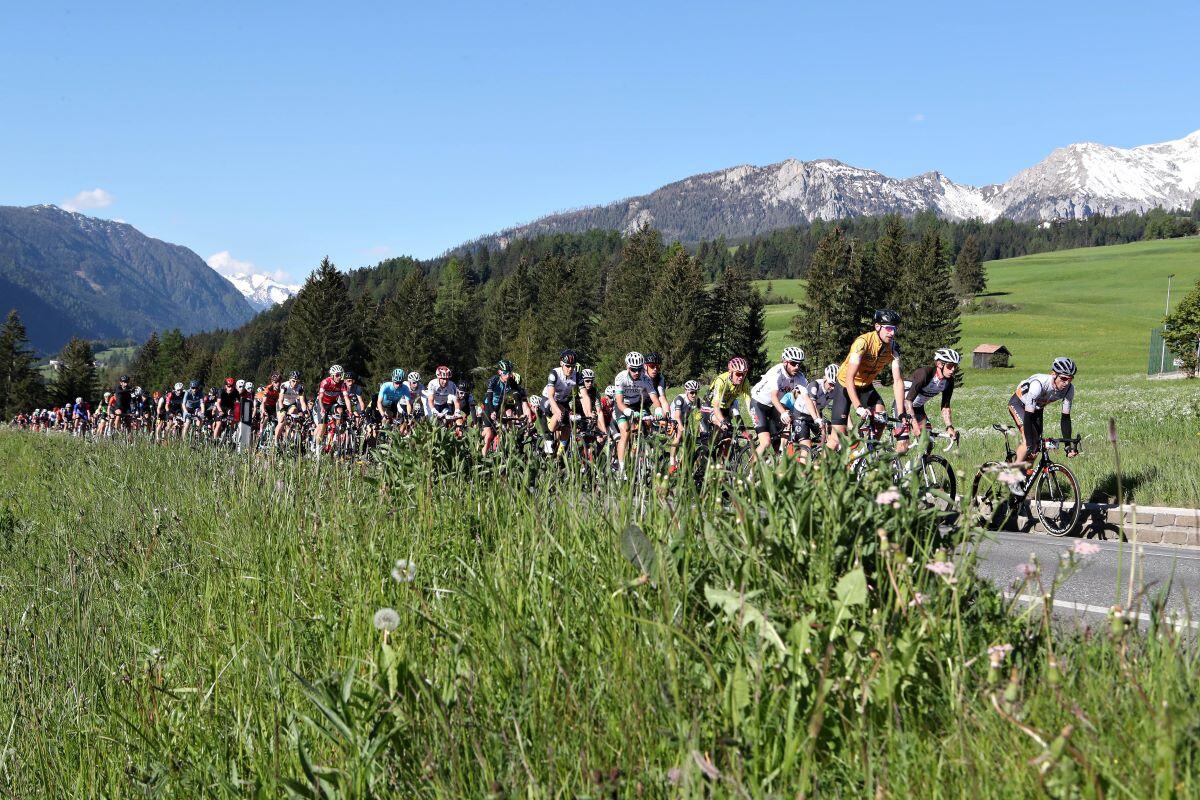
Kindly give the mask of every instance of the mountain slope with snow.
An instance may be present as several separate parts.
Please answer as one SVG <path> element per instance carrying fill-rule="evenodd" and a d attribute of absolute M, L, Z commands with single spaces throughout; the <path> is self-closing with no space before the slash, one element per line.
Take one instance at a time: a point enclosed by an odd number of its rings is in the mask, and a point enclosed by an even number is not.
<path fill-rule="evenodd" d="M 689 177 L 648 194 L 605 205 L 555 214 L 481 238 L 480 243 L 502 246 L 513 238 L 611 227 L 627 233 L 645 223 L 659 228 L 667 239 L 693 242 L 720 236 L 741 237 L 820 219 L 897 213 L 908 216 L 927 210 L 953 220 L 977 218 L 988 221 L 1003 217 L 1020 221 L 1118 214 L 1161 206 L 1167 208 L 1186 207 L 1200 197 L 1200 135 L 1198 131 L 1182 139 L 1127 149 L 1084 142 L 1055 150 L 1042 162 L 1021 172 L 1003 184 L 978 187 L 956 183 L 937 171 L 902 179 L 829 159 L 802 161 L 792 159 L 762 167 L 746 165 Z"/>
<path fill-rule="evenodd" d="M 223 277 L 235 287 L 257 311 L 261 311 L 283 302 L 298 292 L 302 286 L 285 284 L 275 280 L 267 275 L 256 273 L 237 273 L 230 275 L 221 273 Z"/>

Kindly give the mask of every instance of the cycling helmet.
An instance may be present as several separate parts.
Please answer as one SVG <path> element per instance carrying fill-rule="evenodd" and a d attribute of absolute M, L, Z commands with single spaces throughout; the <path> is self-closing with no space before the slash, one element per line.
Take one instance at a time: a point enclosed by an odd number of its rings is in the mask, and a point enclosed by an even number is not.
<path fill-rule="evenodd" d="M 343 374 L 343 379 L 347 381 L 352 381 L 356 380 L 355 375 L 349 371 L 345 371 Z"/>
<path fill-rule="evenodd" d="M 299 380 L 301 376 L 299 372 L 293 370 L 289 375 L 290 380 Z"/>
<path fill-rule="evenodd" d="M 227 387 L 232 387 L 235 383 L 235 379 L 231 377 L 227 377 L 224 382 Z"/>
<path fill-rule="evenodd" d="M 103 396 L 106 400 L 112 396 L 112 392 L 106 391 Z"/>
<path fill-rule="evenodd" d="M 83 400 L 83 398 L 82 397 L 78 397 L 74 400 L 76 404 L 82 404 Z"/>
<path fill-rule="evenodd" d="M 662 355 L 656 351 L 652 351 L 644 355 L 645 364 L 649 365 L 660 366 L 662 362 Z"/>
<path fill-rule="evenodd" d="M 940 348 L 934 353 L 935 360 L 950 364 L 958 365 L 961 360 L 960 354 L 955 350 L 951 348 Z"/>
<path fill-rule="evenodd" d="M 332 377 L 337 376 L 343 374 L 343 368 L 337 364 L 333 364 L 329 369 L 329 375 Z"/>
<path fill-rule="evenodd" d="M 628 368 L 641 368 L 645 362 L 643 355 L 639 352 L 635 351 L 630 351 L 625 357 L 625 363 Z"/>
<path fill-rule="evenodd" d="M 1058 374 L 1072 376 L 1076 375 L 1076 364 L 1070 357 L 1056 357 L 1052 364 L 1052 371 Z"/>
<path fill-rule="evenodd" d="M 727 366 L 728 372 L 748 372 L 749 368 L 748 364 L 744 358 L 738 357 L 734 357 L 728 362 Z"/>
<path fill-rule="evenodd" d="M 560 354 L 560 363 L 569 366 L 574 365 L 577 359 L 577 354 L 575 350 L 571 349 L 563 349 Z"/>
<path fill-rule="evenodd" d="M 442 378 L 449 379 L 451 376 L 451 370 L 449 366 L 441 365 L 436 368 L 436 377 L 440 379 Z"/>
<path fill-rule="evenodd" d="M 218 391 L 216 387 L 210 387 L 208 390 L 207 394 L 211 396 L 215 396 L 216 395 Z"/>
<path fill-rule="evenodd" d="M 266 388 L 265 386 L 258 386 L 256 391 L 259 395 L 260 394 L 265 392 Z M 252 384 L 247 384 L 247 389 L 251 388 Z"/>
<path fill-rule="evenodd" d="M 196 379 L 192 379 L 189 384 L 189 388 L 194 391 L 194 390 L 199 389 L 201 385 L 200 381 Z"/>
<path fill-rule="evenodd" d="M 119 382 L 125 383 L 129 382 L 130 379 L 128 375 L 121 375 L 119 379 Z"/>
<path fill-rule="evenodd" d="M 404 381 L 405 375 L 405 370 L 398 368 L 392 371 L 391 376 L 391 381 L 394 383 L 400 383 Z"/>
<path fill-rule="evenodd" d="M 799 347 L 791 346 L 784 349 L 782 353 L 782 361 L 796 363 L 803 362 L 805 359 L 804 351 Z"/>
<path fill-rule="evenodd" d="M 829 364 L 824 371 L 824 375 L 825 379 L 831 382 L 836 382 L 840 368 L 838 364 Z"/>
<path fill-rule="evenodd" d="M 901 316 L 897 311 L 889 309 L 882 309 L 874 311 L 873 320 L 874 324 L 891 325 L 898 325 L 901 321 Z"/>
<path fill-rule="evenodd" d="M 270 375 L 269 382 L 274 383 L 281 381 L 281 376 L 279 372 L 275 372 Z"/>
<path fill-rule="evenodd" d="M 604 391 L 605 396 L 610 399 L 614 398 L 615 394 L 615 387 L 612 385 L 607 385 Z"/>
<path fill-rule="evenodd" d="M 133 396 L 137 397 L 141 397 L 143 393 L 142 387 L 138 386 L 133 389 Z"/>
<path fill-rule="evenodd" d="M 421 378 L 420 373 L 413 371 L 407 374 L 407 378 L 410 383 L 419 383 Z"/>
<path fill-rule="evenodd" d="M 582 380 L 595 380 L 595 373 L 593 369 L 584 368 L 581 374 Z"/>
<path fill-rule="evenodd" d="M 684 392 L 699 392 L 699 387 L 698 383 L 694 380 L 688 380 L 683 386 Z"/>
<path fill-rule="evenodd" d="M 512 362 L 506 359 L 500 359 L 497 363 L 496 368 L 498 372 L 512 373 L 514 370 L 514 366 Z"/>
<path fill-rule="evenodd" d="M 173 387 L 175 392 L 179 392 L 183 390 L 184 386 L 182 382 L 176 382 Z"/>

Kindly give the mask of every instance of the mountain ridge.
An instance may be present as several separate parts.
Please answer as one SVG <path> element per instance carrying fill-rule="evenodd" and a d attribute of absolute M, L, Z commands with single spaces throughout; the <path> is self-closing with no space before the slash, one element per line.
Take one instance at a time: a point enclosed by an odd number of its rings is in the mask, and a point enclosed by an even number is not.
<path fill-rule="evenodd" d="M 792 158 L 764 166 L 744 164 L 689 176 L 662 186 L 646 194 L 630 196 L 606 204 L 561 211 L 472 240 L 453 250 L 479 245 L 504 246 L 513 239 L 562 232 L 578 233 L 595 228 L 612 228 L 628 233 L 645 223 L 660 228 L 666 238 L 690 242 L 721 237 L 737 238 L 822 219 L 897 213 L 908 216 L 928 210 L 952 220 L 1009 218 L 1017 221 L 1071 219 L 1185 205 L 1200 198 L 1200 134 L 1200 129 L 1180 139 L 1126 149 L 1087 141 L 1054 149 L 1046 158 L 1002 183 L 979 186 L 956 183 L 937 169 L 906 178 L 892 178 L 880 172 L 826 157 L 805 161 Z"/>

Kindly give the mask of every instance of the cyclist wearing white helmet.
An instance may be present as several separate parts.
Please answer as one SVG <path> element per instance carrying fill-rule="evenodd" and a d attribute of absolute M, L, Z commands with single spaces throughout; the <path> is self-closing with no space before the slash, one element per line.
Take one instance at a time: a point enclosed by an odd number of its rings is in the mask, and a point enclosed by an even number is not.
<path fill-rule="evenodd" d="M 347 386 L 343 379 L 344 371 L 340 365 L 334 363 L 329 370 L 329 375 L 320 382 L 316 391 L 313 406 L 313 414 L 316 425 L 313 440 L 315 448 L 320 452 L 324 448 L 327 425 L 327 421 L 334 411 L 334 407 L 343 404 L 348 413 L 353 411 L 352 402 L 347 390 Z"/>
<path fill-rule="evenodd" d="M 807 390 L 808 382 L 803 370 L 805 355 L 801 347 L 789 346 L 783 350 L 780 362 L 762 375 L 751 391 L 751 414 L 758 439 L 757 455 L 761 456 L 792 422 L 791 410 L 784 403 L 784 399 L 791 399 L 795 387 Z M 817 415 L 806 390 L 799 397 L 800 410 L 812 417 Z"/>
<path fill-rule="evenodd" d="M 548 413 L 547 426 L 548 437 L 543 444 L 546 454 L 554 453 L 554 440 L 565 442 L 570 436 L 570 414 L 577 389 L 582 379 L 578 365 L 576 351 L 568 348 L 561 351 L 559 365 L 551 370 L 542 393 Z"/>
<path fill-rule="evenodd" d="M 1074 397 L 1074 379 L 1076 372 L 1076 363 L 1069 357 L 1057 357 L 1052 363 L 1051 372 L 1047 374 L 1035 374 L 1019 384 L 1008 405 L 1010 413 L 1023 435 L 1015 454 L 1016 462 L 1022 462 L 1039 451 L 1044 428 L 1043 412 L 1046 406 L 1057 401 L 1062 401 L 1061 430 L 1063 438 L 1068 439 L 1073 435 L 1070 414 Z M 1071 447 L 1067 452 L 1068 457 L 1076 456 L 1078 451 Z"/>
<path fill-rule="evenodd" d="M 614 382 L 614 417 L 619 433 L 617 448 L 618 469 L 623 472 L 625 456 L 629 444 L 631 419 L 640 412 L 648 410 L 658 402 L 656 389 L 645 373 L 643 355 L 636 351 L 630 351 L 625 357 L 626 369 L 616 375 Z"/>
<path fill-rule="evenodd" d="M 685 434 L 690 429 L 690 422 L 693 414 L 699 410 L 698 396 L 699 386 L 695 380 L 688 380 L 683 385 L 682 392 L 673 399 L 670 406 L 671 412 L 671 419 L 674 423 L 674 432 L 670 449 L 670 462 L 669 471 L 674 473 L 679 467 L 678 450 Z"/>
<path fill-rule="evenodd" d="M 412 371 L 407 374 L 405 383 L 402 387 L 397 402 L 397 412 L 413 419 L 424 415 L 423 392 L 420 372 Z"/>
<path fill-rule="evenodd" d="M 462 411 L 457 384 L 451 380 L 452 371 L 449 366 L 441 365 L 436 368 L 435 377 L 428 382 L 424 394 L 426 413 L 431 416 L 449 416 L 452 412 L 455 417 L 461 417 Z"/>
<path fill-rule="evenodd" d="M 941 415 L 947 433 L 952 436 L 956 433 L 952 423 L 951 406 L 955 379 L 961 360 L 960 354 L 952 348 L 945 347 L 937 350 L 934 355 L 934 365 L 918 367 L 905 381 L 906 392 L 904 410 L 912 428 L 926 430 L 931 428 L 926 409 L 927 402 L 940 395 Z M 908 430 L 909 424 L 905 424 L 905 431 L 897 437 L 898 451 L 903 452 L 907 449 Z"/>

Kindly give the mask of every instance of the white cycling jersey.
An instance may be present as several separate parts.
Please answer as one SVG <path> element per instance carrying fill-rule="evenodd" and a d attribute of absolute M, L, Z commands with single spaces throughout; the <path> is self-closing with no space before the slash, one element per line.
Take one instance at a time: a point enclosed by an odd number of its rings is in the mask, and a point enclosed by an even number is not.
<path fill-rule="evenodd" d="M 581 382 L 580 372 L 577 367 L 572 367 L 564 376 L 562 367 L 556 367 L 549 374 L 546 385 L 553 390 L 553 399 L 560 404 L 565 403 L 570 400 L 576 389 Z"/>
<path fill-rule="evenodd" d="M 623 396 L 626 406 L 636 409 L 641 408 L 643 402 L 648 401 L 651 396 L 657 392 L 653 382 L 648 378 L 644 369 L 636 380 L 629 374 L 628 370 L 624 370 L 618 374 L 614 380 L 615 394 Z"/>
<path fill-rule="evenodd" d="M 287 380 L 280 385 L 280 405 L 285 408 L 299 403 L 299 398 L 304 394 L 304 388 L 300 381 Z"/>
<path fill-rule="evenodd" d="M 826 380 L 821 379 L 808 384 L 807 390 L 819 414 L 832 404 L 836 382 L 828 382 L 828 389 Z"/>
<path fill-rule="evenodd" d="M 1062 414 L 1070 414 L 1074 393 L 1074 382 L 1069 383 L 1065 390 L 1059 390 L 1054 387 L 1053 374 L 1036 374 L 1019 384 L 1018 393 L 1027 413 L 1033 413 L 1058 400 L 1062 400 Z"/>
<path fill-rule="evenodd" d="M 459 394 L 458 388 L 453 380 L 447 380 L 445 386 L 440 386 L 440 379 L 434 377 L 427 385 L 424 394 L 425 397 L 433 407 L 439 407 L 452 403 L 453 398 Z"/>
<path fill-rule="evenodd" d="M 777 364 L 761 376 L 759 380 L 751 390 L 751 396 L 753 400 L 763 405 L 772 405 L 772 391 L 777 390 L 780 398 L 791 392 L 794 386 L 808 387 L 808 382 L 802 371 L 798 371 L 794 376 L 788 375 L 784 364 Z"/>

